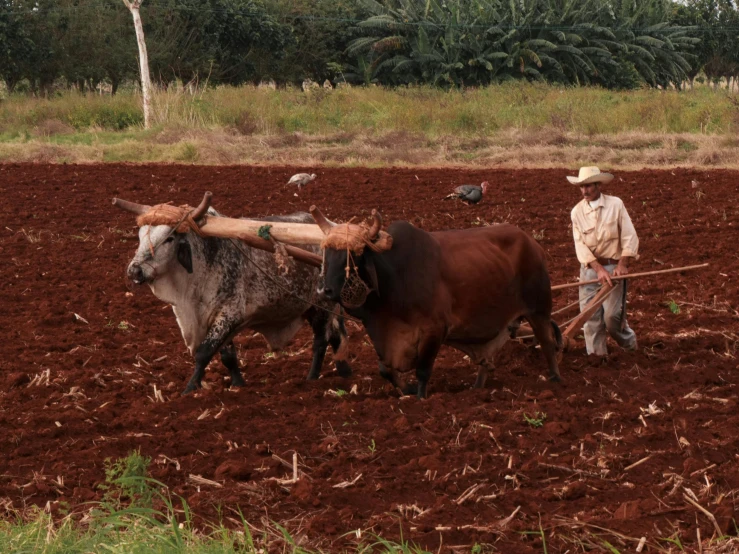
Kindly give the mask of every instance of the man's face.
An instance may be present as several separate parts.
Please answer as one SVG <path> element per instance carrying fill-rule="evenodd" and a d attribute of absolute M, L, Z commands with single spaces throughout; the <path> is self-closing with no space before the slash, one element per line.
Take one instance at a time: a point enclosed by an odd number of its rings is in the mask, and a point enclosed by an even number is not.
<path fill-rule="evenodd" d="M 591 184 L 580 185 L 580 189 L 583 197 L 588 202 L 597 200 L 600 195 L 599 183 L 589 183 Z"/>

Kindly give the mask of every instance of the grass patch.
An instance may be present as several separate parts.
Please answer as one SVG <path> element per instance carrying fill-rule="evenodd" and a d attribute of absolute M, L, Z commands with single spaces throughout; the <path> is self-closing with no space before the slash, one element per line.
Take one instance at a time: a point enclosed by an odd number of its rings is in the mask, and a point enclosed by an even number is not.
<path fill-rule="evenodd" d="M 697 150 L 698 146 L 694 143 L 690 141 L 686 140 L 677 140 L 677 148 L 686 152 L 691 152 Z"/>

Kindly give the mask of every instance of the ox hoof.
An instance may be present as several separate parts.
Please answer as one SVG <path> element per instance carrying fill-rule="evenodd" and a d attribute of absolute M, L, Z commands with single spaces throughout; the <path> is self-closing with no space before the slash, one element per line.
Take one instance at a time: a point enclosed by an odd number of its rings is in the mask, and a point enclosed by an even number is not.
<path fill-rule="evenodd" d="M 417 382 L 413 384 L 407 384 L 401 389 L 403 394 L 409 396 L 413 395 L 417 395 L 419 391 Z"/>
<path fill-rule="evenodd" d="M 350 366 L 347 362 L 343 361 L 336 361 L 336 369 L 339 376 L 346 378 L 350 377 L 352 374 L 352 370 Z"/>
<path fill-rule="evenodd" d="M 230 387 L 245 387 L 246 383 L 242 377 L 240 377 L 236 379 L 232 377 L 231 380 Z"/>
<path fill-rule="evenodd" d="M 557 375 L 553 375 L 555 376 L 550 376 L 549 379 L 550 382 L 556 382 L 558 383 L 562 381 L 561 376 Z"/>
<path fill-rule="evenodd" d="M 194 391 L 201 388 L 201 386 L 199 385 L 194 384 L 190 383 L 186 387 L 181 393 L 183 396 L 189 394 Z"/>

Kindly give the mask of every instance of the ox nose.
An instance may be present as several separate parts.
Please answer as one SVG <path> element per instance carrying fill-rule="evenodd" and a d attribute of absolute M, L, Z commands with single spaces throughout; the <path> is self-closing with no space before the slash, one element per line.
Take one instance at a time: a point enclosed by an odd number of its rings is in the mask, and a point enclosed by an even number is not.
<path fill-rule="evenodd" d="M 324 286 L 320 286 L 317 290 L 319 296 L 324 299 L 329 300 L 334 300 L 333 295 L 333 289 L 330 287 Z"/>
<path fill-rule="evenodd" d="M 136 284 L 140 284 L 144 282 L 145 279 L 143 271 L 140 265 L 136 264 L 131 264 L 128 268 L 127 272 L 128 278 Z"/>

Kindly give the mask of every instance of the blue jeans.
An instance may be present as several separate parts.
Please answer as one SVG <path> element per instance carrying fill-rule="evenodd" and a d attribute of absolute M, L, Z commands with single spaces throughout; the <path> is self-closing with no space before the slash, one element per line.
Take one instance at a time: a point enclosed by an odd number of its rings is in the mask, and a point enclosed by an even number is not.
<path fill-rule="evenodd" d="M 622 312 L 625 280 L 616 283 L 616 288 L 606 299 L 600 307 L 583 326 L 587 353 L 602 356 L 607 356 L 606 337 L 606 331 L 623 349 L 634 350 L 638 347 L 635 334 L 626 321 L 622 322 L 624 316 Z M 594 295 L 600 284 L 583 285 L 579 288 L 580 308 L 583 312 L 589 301 Z M 589 267 L 581 266 L 580 275 L 580 281 L 597 279 L 597 273 Z M 608 273 L 612 275 L 616 265 L 612 264 L 604 266 Z"/>

